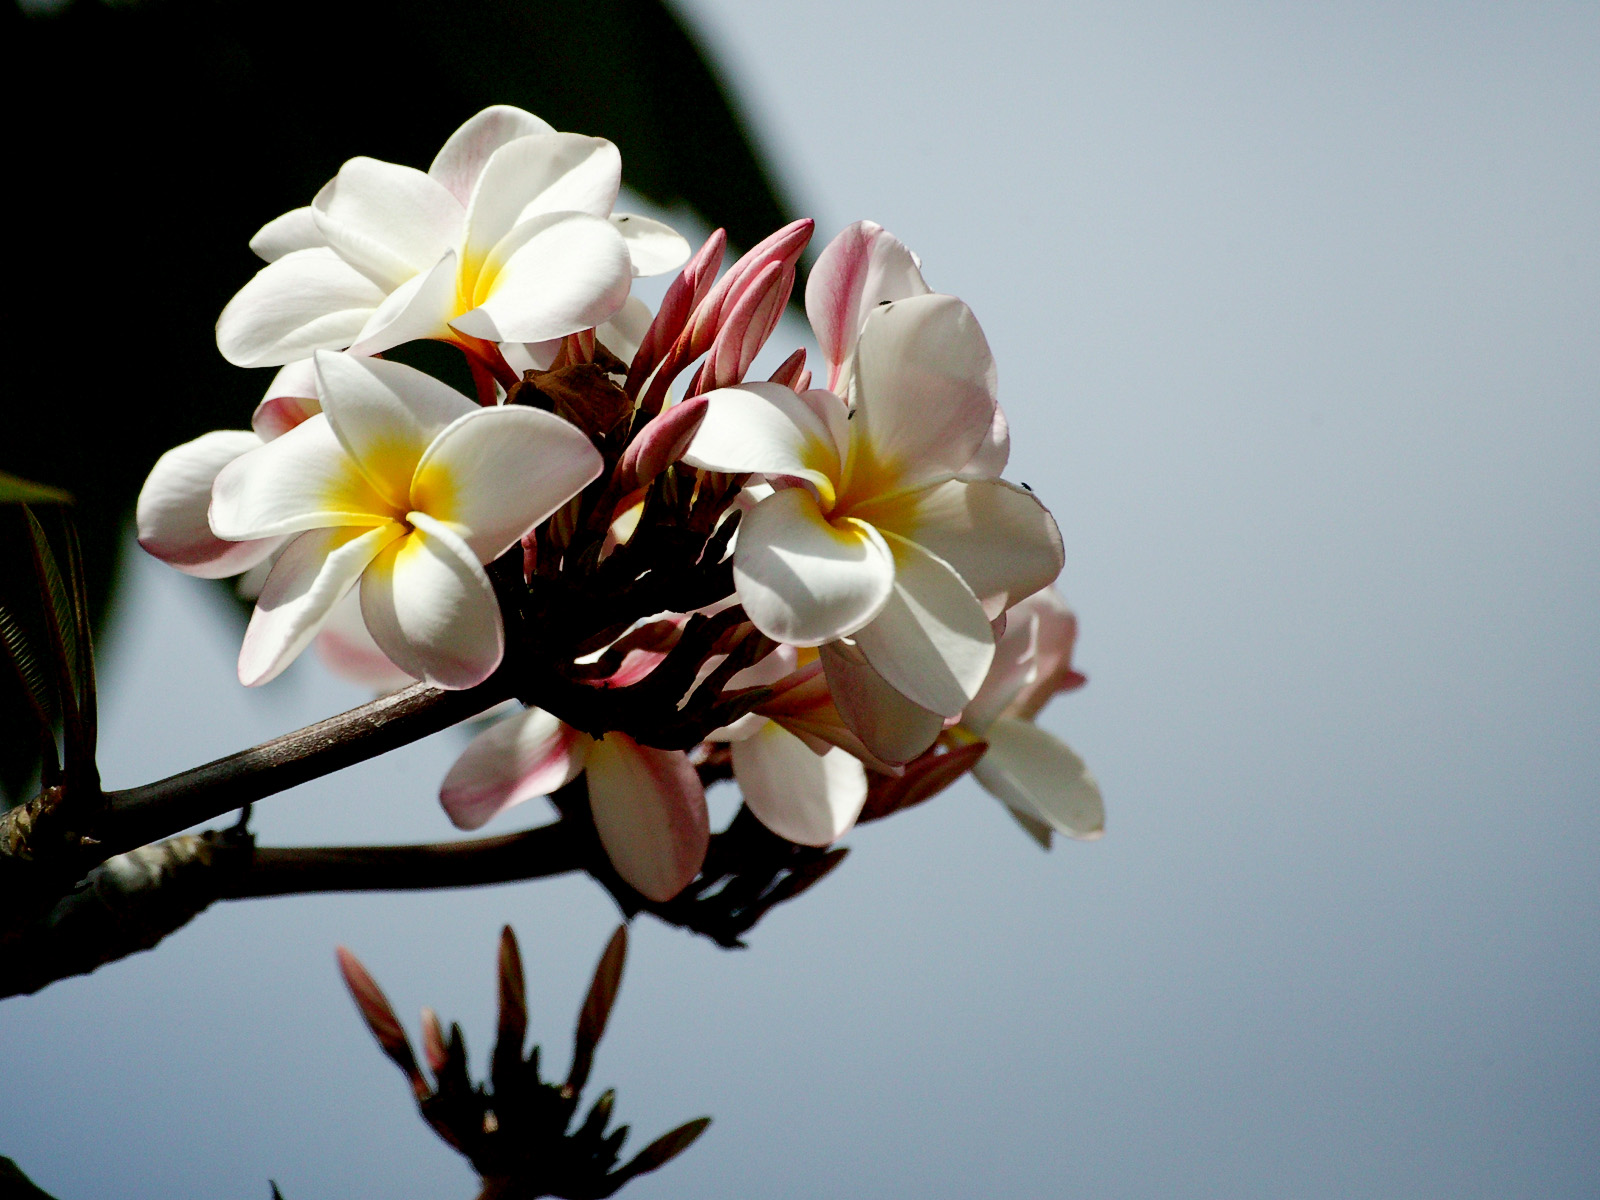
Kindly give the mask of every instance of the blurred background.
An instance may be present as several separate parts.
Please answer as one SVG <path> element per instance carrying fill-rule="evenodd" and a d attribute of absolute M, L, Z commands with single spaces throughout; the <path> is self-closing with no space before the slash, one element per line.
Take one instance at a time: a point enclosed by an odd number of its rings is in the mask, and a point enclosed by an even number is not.
<path fill-rule="evenodd" d="M 485 103 L 505 100 L 618 142 L 638 209 L 747 245 L 795 212 L 817 217 L 819 245 L 860 216 L 882 222 L 921 254 L 929 283 L 971 303 L 993 344 L 1015 439 L 1009 477 L 1030 482 L 1060 520 L 1088 688 L 1058 700 L 1041 719 L 1086 757 L 1107 795 L 1108 836 L 1041 853 L 970 780 L 921 808 L 850 834 L 845 866 L 729 952 L 643 917 L 596 1076 L 644 1139 L 701 1112 L 716 1122 L 692 1150 L 626 1196 L 1583 1197 L 1600 1189 L 1600 10 L 1591 4 L 1011 4 L 564 0 L 363 6 L 332 0 L 43 4 L 6 10 L 14 186 L 12 373 L 0 467 L 74 490 L 104 598 L 102 767 L 108 787 L 144 783 L 364 700 L 307 656 L 272 686 L 247 693 L 233 679 L 242 616 L 224 589 L 182 577 L 138 553 L 126 524 L 133 495 L 159 451 L 211 427 L 242 427 L 268 375 L 227 368 L 210 339 L 216 312 L 253 269 L 245 240 L 359 152 L 424 166 L 446 134 Z M 272 1176 L 288 1199 L 471 1196 L 471 1171 L 425 1128 L 341 989 L 331 949 L 354 948 L 409 1022 L 423 1003 L 462 1023 L 479 1064 L 492 1036 L 494 939 L 512 923 L 529 966 L 533 1031 L 562 1066 L 570 1023 L 617 911 L 592 880 L 568 878 L 470 891 L 237 902 L 216 907 L 157 949 L 0 1006 L 1 1149 L 59 1199 L 265 1196 Z M 265 844 L 430 840 L 450 836 L 434 788 L 465 739 L 456 731 L 259 805 L 254 826 Z M 792 319 L 771 343 L 776 358 L 809 335 Z M 545 821 L 535 801 L 491 831 Z"/>

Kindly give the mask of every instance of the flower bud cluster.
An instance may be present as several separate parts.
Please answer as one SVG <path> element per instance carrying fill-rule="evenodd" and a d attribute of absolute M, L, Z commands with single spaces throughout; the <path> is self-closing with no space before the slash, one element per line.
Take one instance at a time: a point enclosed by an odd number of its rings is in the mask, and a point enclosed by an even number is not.
<path fill-rule="evenodd" d="M 1074 620 L 1050 587 L 1064 564 L 1057 524 L 1031 491 L 1002 480 L 1010 440 L 990 348 L 970 308 L 926 285 L 918 258 L 880 226 L 862 221 L 840 233 L 818 257 L 803 298 L 822 356 L 819 388 L 800 349 L 762 381 L 749 376 L 789 304 L 813 222 L 794 221 L 720 272 L 726 244 L 720 229 L 697 251 L 664 224 L 614 212 L 621 158 L 608 141 L 555 131 L 532 114 L 497 106 L 454 133 L 427 171 L 355 158 L 304 207 L 268 223 L 251 243 L 267 263 L 225 308 L 217 328 L 220 350 L 236 364 L 281 366 L 246 430 L 212 432 L 161 457 L 137 507 L 141 544 L 184 572 L 213 578 L 245 573 L 259 591 L 238 664 L 242 683 L 269 681 L 311 643 L 368 681 L 468 688 L 507 672 L 527 708 L 478 736 L 443 783 L 445 811 L 464 829 L 584 775 L 596 830 L 619 875 L 648 899 L 668 900 L 699 872 L 709 834 L 701 775 L 708 762 L 729 762 L 751 811 L 778 835 L 825 846 L 891 793 L 925 795 L 954 751 L 1035 836 L 1097 836 L 1104 821 L 1098 791 L 1076 756 L 1030 723 L 1049 695 L 1083 681 L 1070 667 Z M 466 356 L 475 398 L 381 354 L 416 338 L 446 342 Z M 634 276 L 678 271 L 655 313 L 630 292 Z"/>

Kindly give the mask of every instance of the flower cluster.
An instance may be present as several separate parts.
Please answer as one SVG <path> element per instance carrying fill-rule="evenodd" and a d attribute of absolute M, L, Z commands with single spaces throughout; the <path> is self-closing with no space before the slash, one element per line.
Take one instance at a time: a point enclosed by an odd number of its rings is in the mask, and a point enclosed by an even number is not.
<path fill-rule="evenodd" d="M 597 834 L 619 875 L 650 900 L 670 899 L 699 872 L 709 836 L 703 780 L 731 771 L 754 815 L 784 839 L 823 846 L 849 830 L 877 786 L 955 750 L 986 743 L 973 774 L 1036 836 L 1096 837 L 1104 824 L 1099 792 L 1077 756 L 1031 722 L 1050 695 L 1083 682 L 1070 663 L 1076 623 L 1051 586 L 1064 562 L 1057 524 L 1031 491 L 1002 480 L 1010 443 L 990 348 L 971 309 L 926 285 L 918 258 L 879 225 L 861 221 L 838 235 L 816 259 L 803 299 L 823 360 L 817 382 L 799 349 L 763 381 L 748 376 L 788 305 L 812 222 L 782 228 L 720 274 L 725 238 L 717 231 L 698 251 L 661 223 L 614 212 L 621 158 L 609 141 L 558 132 L 521 110 L 496 106 L 462 125 L 425 171 L 364 158 L 351 159 L 308 205 L 269 222 L 250 243 L 266 264 L 224 309 L 216 330 L 221 353 L 240 366 L 280 366 L 247 430 L 212 432 L 158 460 L 137 505 L 141 545 L 181 570 L 207 578 L 244 574 L 257 599 L 238 662 L 244 684 L 269 681 L 315 639 L 333 661 L 387 687 L 410 679 L 457 690 L 499 679 L 526 707 L 478 735 L 443 782 L 442 802 L 457 826 L 476 829 L 509 806 L 583 779 Z M 475 398 L 382 354 L 420 338 L 448 343 L 466 356 Z M 655 313 L 631 293 L 633 277 L 678 270 Z"/>

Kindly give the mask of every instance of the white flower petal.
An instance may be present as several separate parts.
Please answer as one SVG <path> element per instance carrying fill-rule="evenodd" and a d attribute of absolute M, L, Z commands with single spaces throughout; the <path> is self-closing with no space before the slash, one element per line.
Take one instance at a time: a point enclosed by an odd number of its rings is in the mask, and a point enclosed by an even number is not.
<path fill-rule="evenodd" d="M 602 220 L 610 214 L 619 188 L 621 164 L 617 148 L 607 140 L 568 133 L 551 133 L 519 137 L 502 145 L 487 159 L 469 200 L 464 239 L 465 255 L 469 262 L 483 257 L 519 224 L 533 217 L 557 213 L 583 213 Z"/>
<path fill-rule="evenodd" d="M 320 414 L 235 459 L 220 471 L 213 486 L 209 519 L 213 533 L 230 540 L 269 537 L 323 527 L 380 525 L 399 515 L 368 483 L 332 432 L 325 415 Z"/>
<path fill-rule="evenodd" d="M 826 362 L 830 365 L 829 390 L 842 391 L 840 384 L 847 378 L 860 330 L 867 317 L 880 303 L 930 293 L 915 255 L 896 238 L 874 222 L 860 221 L 840 232 L 821 253 L 807 283 L 804 305 Z"/>
<path fill-rule="evenodd" d="M 499 721 L 474 738 L 449 771 L 441 786 L 440 799 L 452 823 L 463 829 L 475 830 L 503 811 L 530 798 L 547 795 L 571 781 L 583 770 L 591 740 L 542 709 L 530 708 Z"/>
<path fill-rule="evenodd" d="M 506 105 L 495 105 L 481 111 L 456 130 L 445 143 L 429 167 L 428 174 L 446 187 L 464 206 L 469 202 L 473 188 L 485 164 L 493 153 L 509 141 L 525 135 L 555 133 L 554 128 L 540 118 L 519 108 Z"/>
<path fill-rule="evenodd" d="M 272 262 L 296 250 L 325 246 L 326 240 L 316 226 L 310 205 L 290 211 L 267 223 L 250 239 L 249 248 L 265 261 Z"/>
<path fill-rule="evenodd" d="M 967 466 L 992 431 L 996 404 L 996 372 L 991 352 L 971 309 L 954 297 L 927 294 L 878 307 L 867 320 L 856 349 L 855 390 L 850 491 L 857 495 L 869 495 L 956 472 Z"/>
<path fill-rule="evenodd" d="M 842 466 L 833 430 L 825 418 L 826 410 L 778 383 L 760 382 L 705 392 L 706 413 L 682 459 L 699 469 L 732 473 L 754 472 L 772 476 L 794 476 L 815 484 L 823 504 L 831 507 Z M 841 405 L 836 404 L 841 425 L 846 415 Z"/>
<path fill-rule="evenodd" d="M 648 331 L 654 317 L 648 305 L 638 297 L 630 295 L 622 307 L 608 320 L 596 328 L 596 339 L 625 364 L 631 362 Z"/>
<path fill-rule="evenodd" d="M 997 405 L 990 431 L 972 459 L 959 473 L 962 478 L 975 479 L 991 479 L 1000 477 L 1008 463 L 1010 446 L 1009 425 L 1002 409 Z"/>
<path fill-rule="evenodd" d="M 600 840 L 617 872 L 631 886 L 653 901 L 664 902 L 678 894 L 699 873 L 709 842 L 709 819 L 700 778 L 683 753 L 641 746 L 617 731 L 594 743 L 588 753 L 587 778 L 591 811 Z"/>
<path fill-rule="evenodd" d="M 866 771 L 862 764 L 841 749 L 833 748 L 823 755 L 815 754 L 802 740 L 770 721 L 754 736 L 732 743 L 732 764 L 745 804 L 766 827 L 783 838 L 802 845 L 825 846 L 838 839 L 853 826 L 867 795 Z"/>
<path fill-rule="evenodd" d="M 348 347 L 385 297 L 386 292 L 328 248 L 314 248 L 291 252 L 262 268 L 229 302 L 219 318 L 216 330 L 218 348 L 226 360 L 239 367 L 278 366 L 310 355 L 315 349 Z"/>
<path fill-rule="evenodd" d="M 360 156 L 347 161 L 334 179 L 324 186 L 312 203 L 312 217 L 327 244 L 345 260 L 387 291 L 432 268 L 446 252 L 457 246 L 466 212 L 459 200 L 440 182 L 417 169 Z"/>
<path fill-rule="evenodd" d="M 1061 572 L 1065 557 L 1059 530 L 1051 514 L 1030 491 L 997 479 L 957 479 L 856 505 L 851 512 L 889 534 L 897 535 L 924 547 L 953 567 L 993 616 L 1051 583 Z"/>
<path fill-rule="evenodd" d="M 1009 614 L 1011 620 L 1022 620 L 1032 625 L 1031 654 L 1033 669 L 1007 706 L 1006 715 L 1032 720 L 1055 693 L 1080 686 L 1085 682 L 1084 677 L 1074 669 L 1072 659 L 1077 633 L 1076 617 L 1056 590 L 1051 586 L 1021 601 Z"/>
<path fill-rule="evenodd" d="M 308 645 L 338 600 L 345 595 L 383 548 L 403 535 L 403 527 L 394 522 L 375 528 L 319 529 L 304 533 L 289 542 L 276 561 L 259 596 L 242 644 L 238 666 L 239 680 L 249 687 L 273 679 Z"/>
<path fill-rule="evenodd" d="M 396 288 L 370 316 L 349 347 L 351 354 L 373 355 L 410 341 L 428 339 L 448 339 L 450 335 L 448 322 L 458 309 L 458 261 L 454 251 L 449 251 L 429 270 L 414 276 Z"/>
<path fill-rule="evenodd" d="M 856 647 L 842 642 L 822 647 L 819 653 L 834 703 L 843 720 L 874 756 L 889 764 L 905 764 L 932 747 L 944 725 L 944 717 L 907 699 L 878 675 Z"/>
<path fill-rule="evenodd" d="M 569 422 L 550 413 L 519 405 L 469 412 L 440 433 L 422 456 L 410 485 L 411 506 L 450 527 L 483 563 L 491 562 L 598 477 L 605 463 L 586 435 Z"/>
<path fill-rule="evenodd" d="M 1093 840 L 1103 835 L 1105 823 L 1104 803 L 1098 785 L 1080 757 L 1051 734 L 1026 721 L 1002 717 L 985 734 L 989 747 L 972 772 L 989 792 L 1022 813 L 1034 815 L 1062 833 L 1078 839 Z"/>
<path fill-rule="evenodd" d="M 691 248 L 687 240 L 666 224 L 635 214 L 612 214 L 609 219 L 622 235 L 628 246 L 633 273 L 636 277 L 660 275 L 678 269 L 689 259 Z"/>
<path fill-rule="evenodd" d="M 263 441 L 273 439 L 321 410 L 313 358 L 305 358 L 285 365 L 274 376 L 251 418 L 252 429 Z"/>
<path fill-rule="evenodd" d="M 368 628 L 384 653 L 402 670 L 437 687 L 459 689 L 473 686 L 491 676 L 504 654 L 504 633 L 499 606 L 489 579 L 469 548 L 451 530 L 419 512 L 408 514 L 413 531 L 389 547 L 372 564 L 362 579 L 361 609 Z"/>
<path fill-rule="evenodd" d="M 321 351 L 316 357 L 317 382 L 327 423 L 355 465 L 386 502 L 403 513 L 412 507 L 409 488 L 418 463 L 433 440 L 450 424 L 468 414 L 483 411 L 477 404 L 426 373 L 400 363 Z"/>
<path fill-rule="evenodd" d="M 754 626 L 776 641 L 795 646 L 816 646 L 853 633 L 880 613 L 893 592 L 895 567 L 889 550 L 876 530 L 862 522 L 846 522 L 839 528 L 824 520 L 809 490 L 798 487 L 782 490 L 756 505 L 742 520 L 734 555 L 733 574 L 738 596 Z"/>
<path fill-rule="evenodd" d="M 339 677 L 371 689 L 376 694 L 387 694 L 416 682 L 414 678 L 394 665 L 382 651 L 367 629 L 361 613 L 358 592 L 352 588 L 334 605 L 313 642 L 313 648 L 324 664 Z"/>
<path fill-rule="evenodd" d="M 480 273 L 473 299 L 476 307 L 449 322 L 462 333 L 492 341 L 539 342 L 596 326 L 614 316 L 629 296 L 631 269 L 626 243 L 608 221 L 580 213 L 561 212 L 539 216 L 520 224 L 491 251 Z"/>
<path fill-rule="evenodd" d="M 223 540 L 214 535 L 207 519 L 216 475 L 233 460 L 262 444 L 258 435 L 248 431 L 214 431 L 166 452 L 156 462 L 139 495 L 135 512 L 139 544 L 149 553 L 185 573 L 205 578 L 222 578 L 241 573 L 265 559 L 280 544 L 277 538 L 242 541 Z"/>
<path fill-rule="evenodd" d="M 903 539 L 891 536 L 887 540 L 894 558 L 895 577 L 893 594 L 877 617 L 853 636 L 871 666 L 891 685 L 915 703 L 947 717 L 956 717 L 979 691 L 994 656 L 994 639 L 990 624 L 975 596 L 950 566 L 926 550 Z"/>

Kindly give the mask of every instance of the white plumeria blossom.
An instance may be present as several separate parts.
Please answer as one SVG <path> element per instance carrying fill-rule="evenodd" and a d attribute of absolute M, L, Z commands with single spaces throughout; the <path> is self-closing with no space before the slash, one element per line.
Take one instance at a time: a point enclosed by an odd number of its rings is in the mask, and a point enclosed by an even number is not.
<path fill-rule="evenodd" d="M 1052 830 L 1085 841 L 1104 835 L 1105 813 L 1101 791 L 1081 758 L 1057 738 L 1034 724 L 1034 718 L 1055 692 L 1080 685 L 1084 678 L 1072 669 L 1071 656 L 1076 634 L 1076 619 L 1054 588 L 1046 588 L 1011 608 L 988 680 L 950 733 L 956 742 L 986 741 L 989 746 L 972 771 L 981 785 L 1004 804 L 1030 834 L 1048 848 Z"/>
<path fill-rule="evenodd" d="M 994 363 L 972 311 L 955 297 L 931 294 L 879 305 L 865 322 L 855 352 L 851 407 L 827 390 L 798 394 L 779 384 L 749 384 L 708 393 L 705 419 L 683 458 L 701 470 L 762 473 L 777 489 L 752 507 L 741 523 L 732 564 L 737 594 L 755 627 L 781 644 L 822 647 L 845 638 L 878 675 L 910 702 L 945 717 L 957 717 L 979 690 L 994 655 L 993 616 L 1053 580 L 1063 566 L 1062 542 L 1052 517 L 1030 492 L 994 478 L 966 478 L 961 474 L 988 440 L 996 410 Z"/>
<path fill-rule="evenodd" d="M 216 537 L 236 541 L 291 537 L 272 567 L 247 630 L 239 661 L 239 678 L 249 686 L 274 678 L 310 641 L 340 599 L 360 582 L 361 609 L 367 628 L 386 657 L 409 675 L 448 688 L 470 687 L 491 675 L 503 655 L 505 632 L 492 586 L 484 568 L 600 474 L 602 459 L 579 429 L 549 413 L 521 407 L 483 408 L 435 379 L 401 364 L 320 351 L 315 366 L 322 411 L 228 463 L 216 476 L 208 520 Z"/>
<path fill-rule="evenodd" d="M 679 893 L 698 873 L 709 843 L 709 817 L 700 778 L 684 753 L 643 746 L 617 731 L 597 740 L 567 725 L 543 709 L 529 708 L 491 725 L 470 743 L 441 785 L 441 801 L 452 822 L 461 829 L 475 830 L 503 811 L 532 798 L 552 793 L 586 771 L 590 810 L 603 847 L 621 878 L 649 899 L 663 903 Z"/>
<path fill-rule="evenodd" d="M 856 348 L 863 326 L 881 304 L 932 293 L 922 274 L 920 258 L 879 224 L 864 220 L 847 227 L 825 247 L 807 281 L 805 308 L 828 369 L 828 390 L 848 399 L 851 395 Z M 965 476 L 982 478 L 999 477 L 1009 457 L 1009 425 L 997 404 L 987 440 L 960 473 Z"/>
<path fill-rule="evenodd" d="M 762 661 L 736 674 L 727 685 L 731 689 L 772 686 L 777 694 L 738 721 L 708 735 L 707 741 L 729 742 L 732 767 L 746 806 L 769 830 L 794 843 L 816 846 L 832 844 L 852 828 L 865 802 L 869 785 L 862 757 L 873 758 L 840 719 L 814 653 L 781 646 Z"/>
<path fill-rule="evenodd" d="M 619 312 L 635 275 L 671 271 L 688 257 L 688 243 L 659 221 L 611 212 L 620 186 L 620 156 L 612 142 L 561 132 L 523 110 L 499 105 L 476 115 L 450 137 L 427 172 L 370 158 L 351 158 L 307 207 L 279 216 L 256 234 L 250 245 L 268 264 L 226 305 L 217 325 L 218 346 L 229 361 L 241 366 L 284 365 L 326 348 L 370 354 L 420 338 L 537 343 L 599 325 Z"/>

